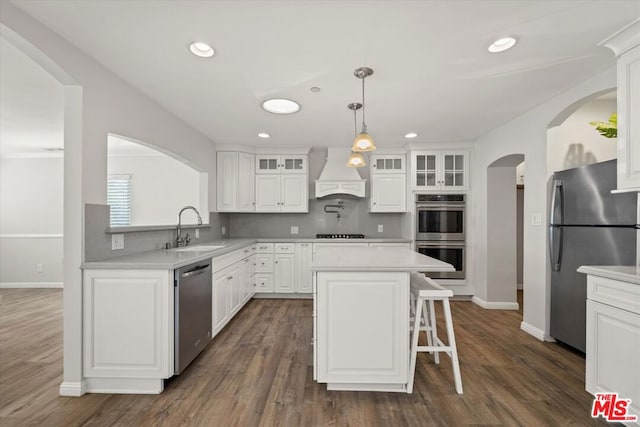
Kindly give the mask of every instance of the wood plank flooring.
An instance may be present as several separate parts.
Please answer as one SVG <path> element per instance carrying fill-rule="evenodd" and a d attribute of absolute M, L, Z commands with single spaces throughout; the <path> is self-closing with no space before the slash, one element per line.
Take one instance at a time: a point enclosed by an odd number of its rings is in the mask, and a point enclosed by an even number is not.
<path fill-rule="evenodd" d="M 0 289 L 0 426 L 230 426 L 334 426 L 520 425 L 532 426 L 585 425 L 605 425 L 604 421 L 590 419 L 591 397 L 584 389 L 584 358 L 558 345 L 540 342 L 520 330 L 521 312 L 484 310 L 470 302 L 451 302 L 465 394 L 460 396 L 455 393 L 449 357 L 443 355 L 440 365 L 435 365 L 428 354 L 419 354 L 414 393 L 330 392 L 312 380 L 311 300 L 252 300 L 182 375 L 169 381 L 163 394 L 153 396 L 92 394 L 78 398 L 58 397 L 58 387 L 62 379 L 62 290 Z"/>

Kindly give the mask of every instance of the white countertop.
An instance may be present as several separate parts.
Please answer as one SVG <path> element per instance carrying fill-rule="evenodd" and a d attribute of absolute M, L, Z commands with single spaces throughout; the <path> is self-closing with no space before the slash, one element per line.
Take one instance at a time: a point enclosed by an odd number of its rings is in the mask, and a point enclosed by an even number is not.
<path fill-rule="evenodd" d="M 225 246 L 219 249 L 204 251 L 196 251 L 180 252 L 175 248 L 167 250 L 158 250 L 143 252 L 94 261 L 86 261 L 80 267 L 84 269 L 174 269 L 209 258 L 216 257 L 237 250 L 255 243 L 301 243 L 350 242 L 373 243 L 409 243 L 410 239 L 389 238 L 371 239 L 319 239 L 312 237 L 304 237 L 300 238 L 233 238 L 194 243 L 190 246 L 208 245 Z"/>
<path fill-rule="evenodd" d="M 577 271 L 581 273 L 618 280 L 640 285 L 640 266 L 580 266 Z"/>
<path fill-rule="evenodd" d="M 456 271 L 452 265 L 408 249 L 400 248 L 368 247 L 346 247 L 338 251 L 334 249 L 318 249 L 311 264 L 311 271 L 419 271 L 423 272 L 436 271 Z"/>

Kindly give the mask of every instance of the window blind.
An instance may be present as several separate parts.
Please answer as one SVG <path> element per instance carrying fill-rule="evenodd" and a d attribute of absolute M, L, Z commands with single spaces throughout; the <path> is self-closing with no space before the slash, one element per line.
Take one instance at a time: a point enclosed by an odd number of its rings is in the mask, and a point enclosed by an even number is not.
<path fill-rule="evenodd" d="M 109 175 L 107 183 L 107 203 L 110 208 L 110 226 L 126 226 L 130 225 L 130 212 L 131 206 L 130 181 L 131 183 L 130 175 Z"/>

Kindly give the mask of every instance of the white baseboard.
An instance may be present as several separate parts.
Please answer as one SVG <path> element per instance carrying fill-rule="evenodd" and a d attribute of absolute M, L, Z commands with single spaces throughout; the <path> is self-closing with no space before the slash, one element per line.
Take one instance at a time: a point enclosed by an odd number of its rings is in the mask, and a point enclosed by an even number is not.
<path fill-rule="evenodd" d="M 78 397 L 84 395 L 87 389 L 86 383 L 84 380 L 80 382 L 62 382 L 59 388 L 59 395 L 62 396 Z"/>
<path fill-rule="evenodd" d="M 545 334 L 543 330 L 537 328 L 530 324 L 523 321 L 520 326 L 520 329 L 533 336 L 541 341 L 550 342 L 555 342 L 555 339 Z"/>
<path fill-rule="evenodd" d="M 470 300 L 474 303 L 485 309 L 509 310 L 518 310 L 520 305 L 516 302 L 488 302 L 479 298 L 475 296 Z"/>
<path fill-rule="evenodd" d="M 4 282 L 0 284 L 0 288 L 63 288 L 63 282 Z"/>
<path fill-rule="evenodd" d="M 87 378 L 87 392 L 92 393 L 121 394 L 160 394 L 164 389 L 164 379 L 126 378 Z"/>

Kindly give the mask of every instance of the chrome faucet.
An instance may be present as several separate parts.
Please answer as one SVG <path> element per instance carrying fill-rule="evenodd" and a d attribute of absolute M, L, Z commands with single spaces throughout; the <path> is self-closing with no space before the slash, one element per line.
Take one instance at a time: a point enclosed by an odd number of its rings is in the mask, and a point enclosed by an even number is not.
<path fill-rule="evenodd" d="M 200 215 L 198 211 L 195 207 L 191 206 L 184 206 L 180 211 L 178 215 L 177 235 L 176 240 L 177 247 L 188 246 L 190 241 L 190 237 L 188 233 L 186 233 L 185 237 L 182 237 L 181 214 L 186 210 L 192 210 L 196 213 L 197 217 L 197 224 L 200 225 L 202 224 L 202 220 Z"/>

